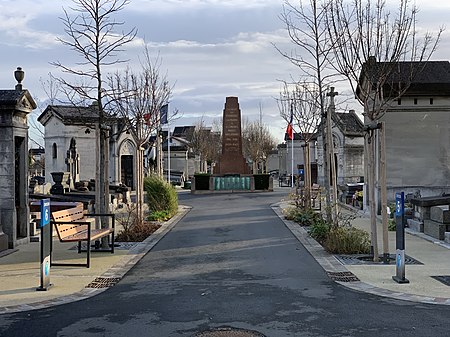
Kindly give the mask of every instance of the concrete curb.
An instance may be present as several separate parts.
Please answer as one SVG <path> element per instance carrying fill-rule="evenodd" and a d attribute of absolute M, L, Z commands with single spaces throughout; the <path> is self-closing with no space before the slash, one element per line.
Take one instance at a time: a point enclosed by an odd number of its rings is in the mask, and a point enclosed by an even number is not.
<path fill-rule="evenodd" d="M 179 212 L 172 218 L 168 221 L 162 224 L 162 226 L 150 236 L 148 238 L 134 246 L 121 260 L 98 277 L 103 278 L 116 278 L 120 279 L 124 277 L 126 273 L 148 253 L 190 210 L 192 208 L 185 206 L 179 206 Z M 41 309 L 82 300 L 95 296 L 107 290 L 109 288 L 85 288 L 80 291 L 69 295 L 63 296 L 48 300 L 33 303 L 2 307 L 0 309 L 0 314 L 15 313 L 25 311 Z"/>
<path fill-rule="evenodd" d="M 284 223 L 286 226 L 323 268 L 327 272 L 335 273 L 338 272 L 345 272 L 352 273 L 342 264 L 331 254 L 325 251 L 319 243 L 309 236 L 305 228 L 292 221 L 285 219 L 281 206 L 284 202 L 280 202 L 270 206 L 273 210 Z M 438 297 L 430 297 L 399 292 L 396 292 L 371 285 L 360 281 L 344 282 L 334 281 L 337 283 L 350 289 L 371 294 L 394 299 L 422 303 L 431 304 L 450 305 L 450 298 Z"/>

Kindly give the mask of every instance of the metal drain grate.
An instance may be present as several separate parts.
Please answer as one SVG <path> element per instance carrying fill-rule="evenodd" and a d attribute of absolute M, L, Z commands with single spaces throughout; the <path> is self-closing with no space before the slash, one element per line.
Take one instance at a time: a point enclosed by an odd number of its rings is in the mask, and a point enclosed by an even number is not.
<path fill-rule="evenodd" d="M 231 327 L 220 327 L 222 328 L 218 328 L 200 332 L 194 335 L 194 337 L 264 337 L 266 336 L 258 332 L 249 330 L 233 328 Z"/>
<path fill-rule="evenodd" d="M 87 285 L 86 288 L 108 288 L 113 286 L 120 281 L 121 278 L 117 278 L 111 277 L 112 278 L 101 277 L 97 277 L 97 278 Z"/>
<path fill-rule="evenodd" d="M 129 250 L 131 249 L 138 244 L 140 243 L 138 242 L 115 242 L 114 250 Z M 82 242 L 81 247 L 82 252 L 86 252 L 87 244 L 86 242 Z M 78 244 L 75 245 L 69 248 L 69 250 L 77 250 L 78 248 Z M 91 252 L 95 252 L 96 250 L 94 244 L 91 244 Z M 110 252 L 109 247 L 107 251 L 108 252 Z"/>
<path fill-rule="evenodd" d="M 450 286 L 450 276 L 431 276 L 431 277 L 444 284 L 445 285 Z"/>
<path fill-rule="evenodd" d="M 366 254 L 356 254 L 348 255 L 340 254 L 335 256 L 342 264 L 347 265 L 381 265 L 385 264 L 383 260 L 383 256 L 379 256 L 380 262 L 373 262 L 373 258 Z M 410 265 L 422 265 L 422 263 L 410 256 L 405 255 L 405 264 Z M 395 265 L 396 261 L 396 254 L 390 254 L 389 259 L 389 264 Z"/>
<path fill-rule="evenodd" d="M 360 281 L 357 276 L 350 272 L 327 272 L 328 275 L 332 280 L 340 282 L 355 282 Z"/>

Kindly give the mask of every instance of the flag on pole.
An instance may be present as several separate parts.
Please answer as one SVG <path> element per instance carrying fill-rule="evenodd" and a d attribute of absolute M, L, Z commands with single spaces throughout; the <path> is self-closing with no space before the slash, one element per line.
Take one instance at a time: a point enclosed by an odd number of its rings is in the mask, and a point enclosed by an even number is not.
<path fill-rule="evenodd" d="M 286 133 L 291 141 L 292 139 L 293 141 L 293 130 L 292 126 L 293 120 L 293 109 L 291 105 L 291 109 L 290 120 L 287 126 Z"/>
<path fill-rule="evenodd" d="M 160 120 L 161 124 L 167 124 L 168 122 L 168 104 L 164 104 L 166 105 L 161 106 L 160 111 Z"/>

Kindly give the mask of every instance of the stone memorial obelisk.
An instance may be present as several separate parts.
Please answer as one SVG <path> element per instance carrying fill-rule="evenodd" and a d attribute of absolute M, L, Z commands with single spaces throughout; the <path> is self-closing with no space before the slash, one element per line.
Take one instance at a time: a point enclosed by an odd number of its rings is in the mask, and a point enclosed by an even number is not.
<path fill-rule="evenodd" d="M 226 174 L 249 174 L 249 168 L 243 155 L 242 148 L 241 117 L 241 113 L 237 97 L 226 97 L 225 107 L 223 113 L 222 152 L 219 161 L 218 169 L 216 168 L 215 173 L 223 175 Z"/>

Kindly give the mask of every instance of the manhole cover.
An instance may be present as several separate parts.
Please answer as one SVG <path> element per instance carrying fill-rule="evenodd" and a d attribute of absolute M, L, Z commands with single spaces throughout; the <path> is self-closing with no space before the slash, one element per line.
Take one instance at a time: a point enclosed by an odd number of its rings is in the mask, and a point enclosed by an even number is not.
<path fill-rule="evenodd" d="M 355 282 L 360 281 L 357 276 L 350 272 L 327 272 L 328 275 L 332 280 L 340 282 Z"/>
<path fill-rule="evenodd" d="M 195 334 L 195 337 L 264 337 L 266 336 L 258 332 L 249 330 L 233 328 L 231 327 L 220 327 L 222 328 L 218 328 L 205 331 Z"/>
<path fill-rule="evenodd" d="M 86 288 L 108 288 L 113 286 L 120 281 L 121 278 L 113 278 L 97 277 L 97 278 L 87 285 Z"/>
<path fill-rule="evenodd" d="M 448 286 L 450 286 L 450 276 L 430 276 L 433 278 Z"/>

